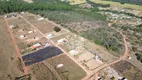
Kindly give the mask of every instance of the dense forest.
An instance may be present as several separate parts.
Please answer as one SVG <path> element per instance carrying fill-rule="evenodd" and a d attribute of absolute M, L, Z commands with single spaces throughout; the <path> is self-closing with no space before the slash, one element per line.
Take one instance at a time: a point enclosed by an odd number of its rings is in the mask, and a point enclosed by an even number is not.
<path fill-rule="evenodd" d="M 107 0 L 109 1 L 120 2 L 121 4 L 125 4 L 126 3 L 131 4 L 142 5 L 142 0 Z"/>
<path fill-rule="evenodd" d="M 52 10 L 50 11 L 58 10 L 62 10 L 64 11 L 71 10 L 69 11 L 73 10 L 73 6 L 67 5 L 69 4 L 59 3 L 47 3 L 41 2 L 27 3 L 23 1 L 19 0 L 11 0 L 9 1 L 0 1 L 0 14 L 3 14 L 13 12 L 29 11 L 33 11 L 44 10 Z"/>

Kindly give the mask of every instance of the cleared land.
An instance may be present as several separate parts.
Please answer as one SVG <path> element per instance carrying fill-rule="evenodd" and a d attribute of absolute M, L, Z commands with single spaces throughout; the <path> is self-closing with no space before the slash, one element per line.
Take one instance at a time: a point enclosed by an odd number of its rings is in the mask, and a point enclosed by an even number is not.
<path fill-rule="evenodd" d="M 118 62 L 118 63 L 113 65 L 112 67 L 115 69 L 125 77 L 129 79 L 127 80 L 141 80 L 142 78 L 142 71 L 141 71 L 134 66 L 128 62 L 124 61 L 120 61 L 122 62 Z"/>
<path fill-rule="evenodd" d="M 130 8 L 138 10 L 142 10 L 142 6 L 131 4 L 122 4 L 118 2 L 107 1 L 103 0 L 90 0 L 93 2 L 103 4 L 110 4 L 112 6 L 117 6 L 125 8 Z"/>
<path fill-rule="evenodd" d="M 57 80 L 56 76 L 52 73 L 48 67 L 46 67 L 43 63 L 39 63 L 37 64 L 36 64 L 29 66 L 30 72 L 33 80 Z"/>
<path fill-rule="evenodd" d="M 0 25 L 1 23 L 0 28 L 0 46 L 1 44 L 0 51 L 0 56 L 1 54 L 0 59 L 0 64 L 1 62 L 0 69 L 0 79 L 3 80 L 13 80 L 17 77 L 19 77 L 23 75 L 23 71 L 22 69 L 20 60 L 18 58 L 15 53 L 15 50 L 10 37 L 6 27 L 6 25 L 4 21 L 2 16 L 0 16 Z"/>
<path fill-rule="evenodd" d="M 64 80 L 80 80 L 84 77 L 85 77 L 86 74 L 85 73 L 78 65 L 73 62 L 70 58 L 65 55 L 60 55 L 62 56 L 59 56 L 55 58 L 51 59 L 53 58 L 47 60 L 47 62 L 53 66 L 57 71 L 59 74 L 63 79 Z M 57 68 L 55 67 L 59 64 L 63 64 L 64 66 L 60 68 Z"/>

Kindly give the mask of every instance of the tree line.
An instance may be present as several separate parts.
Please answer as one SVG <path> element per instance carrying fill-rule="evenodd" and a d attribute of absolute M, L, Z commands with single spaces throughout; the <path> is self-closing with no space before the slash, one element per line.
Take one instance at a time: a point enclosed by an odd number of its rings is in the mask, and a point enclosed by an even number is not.
<path fill-rule="evenodd" d="M 61 3 L 49 3 L 41 2 L 27 3 L 23 1 L 19 0 L 12 0 L 6 1 L 8 0 L 3 0 L 1 1 L 0 2 L 0 14 L 2 14 L 14 12 L 29 11 L 45 10 L 51 10 L 52 11 L 57 10 L 70 11 L 74 9 L 73 6 L 67 4 Z"/>

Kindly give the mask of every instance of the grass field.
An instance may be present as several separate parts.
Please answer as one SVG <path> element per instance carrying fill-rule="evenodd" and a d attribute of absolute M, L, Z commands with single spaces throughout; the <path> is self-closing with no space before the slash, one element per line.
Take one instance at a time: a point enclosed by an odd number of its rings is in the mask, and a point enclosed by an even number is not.
<path fill-rule="evenodd" d="M 142 10 L 142 6 L 131 4 L 122 4 L 118 2 L 107 1 L 103 0 L 104 1 L 100 0 L 91 0 L 92 2 L 104 4 L 110 4 L 112 6 L 116 6 L 126 8 L 130 8 L 138 10 Z"/>
<path fill-rule="evenodd" d="M 87 1 L 85 0 L 68 0 L 66 1 L 70 2 L 71 5 L 79 4 L 84 3 Z M 66 0 L 62 0 L 60 1 L 64 1 Z"/>

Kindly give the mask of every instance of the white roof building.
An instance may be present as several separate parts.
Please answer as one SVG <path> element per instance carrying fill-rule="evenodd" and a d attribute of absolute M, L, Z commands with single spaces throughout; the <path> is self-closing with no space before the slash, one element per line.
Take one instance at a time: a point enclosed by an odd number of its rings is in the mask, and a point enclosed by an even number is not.
<path fill-rule="evenodd" d="M 20 35 L 21 40 L 22 39 L 26 37 L 25 35 Z"/>
<path fill-rule="evenodd" d="M 71 56 L 72 54 L 73 56 L 78 54 L 79 52 L 75 50 L 72 50 L 69 52 Z"/>
<path fill-rule="evenodd" d="M 42 16 L 41 18 L 37 19 L 40 21 L 44 19 Z"/>

